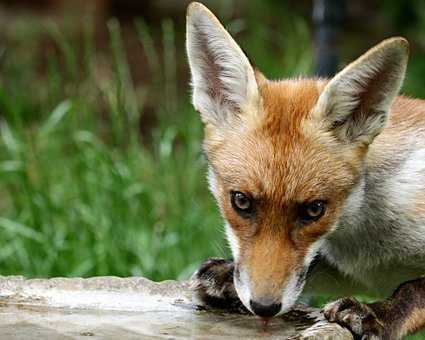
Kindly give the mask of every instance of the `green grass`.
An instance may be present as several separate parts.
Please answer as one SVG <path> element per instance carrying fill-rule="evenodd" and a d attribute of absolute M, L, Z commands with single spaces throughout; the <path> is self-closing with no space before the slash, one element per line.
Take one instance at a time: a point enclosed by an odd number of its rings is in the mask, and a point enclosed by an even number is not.
<path fill-rule="evenodd" d="M 191 108 L 188 88 L 180 86 L 188 79 L 182 32 L 170 19 L 163 22 L 159 32 L 152 33 L 143 21 L 137 20 L 131 29 L 138 37 L 144 60 L 140 67 L 146 68 L 148 76 L 139 84 L 134 83 L 120 25 L 114 18 L 108 22 L 108 49 L 100 51 L 95 47 L 93 27 L 87 23 L 80 40 L 52 22 L 43 24 L 24 18 L 8 31 L 5 48 L 0 48 L 0 270 L 1 275 L 20 274 L 31 277 L 115 275 L 123 276 L 142 275 L 157 280 L 188 277 L 203 259 L 212 256 L 228 256 L 222 233 L 222 222 L 216 205 L 208 191 L 205 177 L 206 163 L 201 151 L 202 127 L 198 114 Z M 252 15 L 261 13 L 262 19 L 243 21 L 227 21 L 227 26 L 258 66 L 270 77 L 312 74 L 312 53 L 310 33 L 305 20 L 295 15 L 288 16 L 282 6 L 279 13 L 271 13 L 255 7 Z M 413 59 L 405 87 L 409 94 L 423 94 L 423 63 L 417 55 Z M 279 29 L 262 25 L 272 15 L 281 17 Z M 41 61 L 39 50 L 43 44 L 48 45 Z M 424 339 L 423 334 L 411 339 Z"/>
<path fill-rule="evenodd" d="M 425 331 L 422 331 L 418 333 L 417 334 L 405 337 L 405 340 L 424 340 L 425 338 Z"/>
<path fill-rule="evenodd" d="M 111 19 L 107 24 L 109 49 L 99 52 L 95 45 L 93 27 L 86 23 L 80 40 L 53 22 L 41 24 L 23 17 L 9 32 L 6 48 L 0 59 L 0 183 L 0 266 L 2 275 L 21 274 L 31 277 L 114 275 L 141 275 L 157 280 L 188 277 L 202 260 L 211 256 L 229 256 L 222 234 L 222 222 L 206 182 L 206 162 L 201 150 L 202 126 L 198 115 L 190 105 L 189 89 L 181 86 L 188 74 L 184 49 L 184 33 L 169 20 L 163 21 L 159 32 L 151 33 L 144 21 L 138 20 L 129 29 L 138 36 L 144 62 L 141 66 L 147 69 L 149 76 L 136 86 L 133 80 L 121 28 L 117 20 Z M 282 51 L 267 51 L 267 42 L 277 38 L 283 42 L 284 36 L 271 30 L 246 29 L 240 35 L 235 28 L 242 22 L 228 22 L 229 26 L 246 44 L 263 69 L 273 74 L 281 61 L 272 56 Z M 284 74 L 311 71 L 311 50 L 301 56 L 299 40 L 286 38 L 285 45 L 295 53 L 288 53 L 282 70 Z M 304 20 L 296 18 L 287 23 L 288 28 L 294 21 L 294 37 L 300 37 L 308 43 L 309 39 Z M 49 46 L 43 48 L 43 60 L 38 56 L 42 44 Z"/>
<path fill-rule="evenodd" d="M 143 275 L 157 280 L 169 278 L 186 277 L 193 271 L 201 259 L 218 253 L 224 255 L 220 217 L 207 189 L 204 177 L 206 166 L 200 145 L 202 129 L 199 119 L 186 98 L 177 102 L 175 74 L 176 70 L 173 28 L 171 21 L 163 22 L 163 48 L 167 50 L 163 61 L 149 59 L 152 64 L 157 63 L 164 71 L 155 81 L 156 91 L 162 91 L 162 100 L 154 110 L 159 124 L 146 132 L 149 143 L 142 143 L 139 126 L 139 112 L 143 111 L 144 99 L 148 90 L 145 85 L 137 89 L 133 86 L 117 20 L 111 20 L 108 25 L 110 36 L 110 63 L 106 68 L 107 77 L 99 80 L 96 68 L 96 52 L 87 32 L 83 65 L 78 64 L 77 46 L 73 45 L 54 24 L 48 26 L 48 34 L 57 45 L 56 53 L 49 54 L 46 74 L 40 79 L 31 60 L 16 59 L 12 54 L 3 61 L 0 85 L 0 108 L 3 114 L 0 124 L 0 190 L 1 194 L 0 241 L 0 266 L 2 274 L 22 274 L 30 277 L 112 275 Z M 139 23 L 138 27 L 144 43 L 149 36 L 144 26 Z"/>
<path fill-rule="evenodd" d="M 102 51 L 96 47 L 93 28 L 87 19 L 81 38 L 77 39 L 67 30 L 51 22 L 42 24 L 24 17 L 4 34 L 5 48 L 0 47 L 0 269 L 2 275 L 19 274 L 32 277 L 115 275 L 123 276 L 140 275 L 156 280 L 188 277 L 207 256 L 229 256 L 222 233 L 222 221 L 215 203 L 207 188 L 205 159 L 201 151 L 202 127 L 198 114 L 191 108 L 187 81 L 187 69 L 182 28 L 169 20 L 164 20 L 157 31 L 151 33 L 144 21 L 138 20 L 124 31 L 115 19 L 108 21 L 108 48 Z M 266 76 L 277 77 L 312 73 L 313 55 L 310 32 L 305 20 L 296 15 L 288 16 L 283 6 L 271 11 L 254 7 L 251 14 L 255 19 L 226 21 L 228 27 Z M 142 82 L 134 81 L 124 37 L 129 30 L 139 38 L 141 64 L 136 66 L 147 70 Z M 423 94 L 424 63 L 420 54 L 413 54 L 405 88 L 409 94 Z M 273 17 L 278 19 L 277 24 L 265 25 Z"/>

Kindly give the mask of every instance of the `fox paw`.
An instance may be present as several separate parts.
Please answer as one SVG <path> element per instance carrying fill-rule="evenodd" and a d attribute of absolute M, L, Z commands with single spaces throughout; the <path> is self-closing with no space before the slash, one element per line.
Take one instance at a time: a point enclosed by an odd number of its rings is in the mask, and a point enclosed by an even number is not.
<path fill-rule="evenodd" d="M 383 323 L 379 319 L 371 307 L 366 304 L 362 304 L 355 299 L 354 298 L 346 297 L 330 303 L 324 307 L 323 312 L 328 321 L 337 323 L 351 330 L 356 339 L 367 340 L 371 339 L 376 340 L 384 338 L 384 332 L 385 328 Z"/>
<path fill-rule="evenodd" d="M 192 288 L 194 291 L 196 304 L 208 308 L 217 308 L 235 312 L 247 312 L 237 295 L 233 281 L 233 275 L 234 265 L 232 261 L 215 258 L 211 258 L 202 263 L 198 270 L 192 275 Z"/>

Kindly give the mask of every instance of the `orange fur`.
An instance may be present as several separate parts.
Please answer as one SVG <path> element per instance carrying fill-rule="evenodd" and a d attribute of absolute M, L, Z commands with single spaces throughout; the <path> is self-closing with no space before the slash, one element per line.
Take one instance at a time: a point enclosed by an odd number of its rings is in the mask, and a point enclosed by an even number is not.
<path fill-rule="evenodd" d="M 328 230 L 341 208 L 338 204 L 357 179 L 360 155 L 358 150 L 354 150 L 349 160 L 346 151 L 329 136 L 305 129 L 304 125 L 311 121 L 310 112 L 316 103 L 325 82 L 318 80 L 269 81 L 263 80 L 260 85 L 262 105 L 256 114 L 262 119 L 255 120 L 255 124 L 241 129 L 228 129 L 225 134 L 217 132 L 213 126 L 207 126 L 204 145 L 211 165 L 217 175 L 220 202 L 225 216 L 233 228 L 240 241 L 241 251 L 241 261 L 245 261 L 250 269 L 254 284 L 258 292 L 275 291 L 278 295 L 293 270 L 300 268 L 309 246 Z M 294 211 L 296 204 L 317 199 L 329 200 L 328 211 L 322 219 L 307 228 L 302 228 L 296 224 Z M 240 217 L 231 206 L 228 193 L 233 190 L 247 193 L 258 201 L 256 225 Z M 335 183 L 332 187 L 327 186 L 329 182 Z M 254 114 L 246 111 L 247 115 Z M 269 287 L 273 282 L 274 288 Z"/>
<path fill-rule="evenodd" d="M 193 104 L 200 113 L 205 126 L 204 146 L 209 164 L 209 183 L 226 221 L 226 232 L 234 257 L 234 287 L 242 303 L 255 314 L 266 317 L 290 310 L 300 294 L 318 255 L 343 273 L 351 276 L 366 285 L 376 281 L 377 270 L 393 272 L 393 259 L 408 260 L 407 271 L 421 251 L 424 239 L 417 227 L 422 226 L 425 207 L 425 196 L 421 194 L 421 180 L 405 181 L 406 177 L 424 171 L 423 148 L 418 146 L 425 134 L 425 102 L 397 96 L 403 82 L 408 60 L 408 41 L 399 37 L 388 39 L 368 51 L 330 80 L 308 79 L 269 81 L 258 70 L 254 70 L 242 51 L 210 11 L 201 4 L 193 3 L 188 10 L 187 47 L 193 86 Z M 406 333 L 424 326 L 423 299 L 408 316 L 387 319 Z M 404 306 L 404 297 L 421 290 L 422 281 L 412 281 L 398 291 L 400 302 L 393 298 L 394 306 Z M 404 271 L 397 268 L 395 282 L 403 279 Z M 407 182 L 405 191 L 399 193 L 399 187 Z M 406 240 L 398 242 L 395 237 Z"/>
<path fill-rule="evenodd" d="M 310 113 L 327 81 L 306 79 L 278 81 L 269 81 L 263 78 L 259 82 L 262 104 L 255 115 L 261 118 L 254 120 L 255 124 L 241 129 L 230 129 L 225 133 L 219 132 L 212 126 L 206 126 L 206 138 L 204 144 L 210 163 L 218 177 L 219 198 L 224 214 L 240 240 L 241 252 L 241 261 L 245 261 L 251 272 L 253 282 L 258 292 L 275 291 L 278 295 L 293 270 L 300 267 L 309 246 L 332 227 L 331 221 L 337 217 L 342 208 L 339 204 L 358 178 L 363 156 L 368 149 L 365 145 L 350 146 L 342 146 L 329 135 L 310 126 L 314 123 Z M 424 120 L 420 113 L 425 105 L 423 101 L 399 97 L 394 103 L 392 116 L 387 128 L 375 141 L 369 153 L 370 162 L 394 145 L 387 143 L 401 133 L 396 130 L 415 128 L 417 120 Z M 330 199 L 326 215 L 320 220 L 307 228 L 300 228 L 294 221 L 294 204 L 316 199 Z M 247 193 L 259 201 L 261 205 L 255 226 L 235 213 L 230 203 L 229 194 L 232 190 Z M 247 115 L 254 114 L 246 111 Z M 274 289 L 270 287 L 272 281 Z"/>

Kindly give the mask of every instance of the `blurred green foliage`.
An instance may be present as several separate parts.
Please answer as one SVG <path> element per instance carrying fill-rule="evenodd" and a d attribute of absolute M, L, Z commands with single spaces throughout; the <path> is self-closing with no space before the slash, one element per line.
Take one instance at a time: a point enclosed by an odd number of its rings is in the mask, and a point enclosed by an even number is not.
<path fill-rule="evenodd" d="M 201 125 L 186 96 L 178 98 L 176 92 L 176 63 L 174 27 L 172 21 L 164 21 L 161 34 L 164 53 L 160 58 L 153 49 L 149 51 L 149 66 L 161 69 L 153 83 L 161 97 L 155 108 L 158 123 L 149 132 L 149 146 L 141 143 L 139 115 L 142 111 L 146 90 L 144 86 L 134 87 L 131 77 L 118 21 L 113 19 L 108 22 L 110 57 L 104 69 L 100 69 L 89 26 L 85 29 L 82 64 L 77 53 L 79 46 L 74 45 L 55 24 L 50 23 L 41 34 L 48 36 L 57 48 L 48 54 L 45 74 L 37 74 L 36 60 L 16 51 L 6 51 L 1 64 L 0 93 L 0 108 L 2 115 L 0 126 L 0 190 L 1 194 L 0 243 L 0 264 L 2 274 L 23 274 L 31 277 L 38 276 L 142 275 L 155 279 L 186 277 L 194 270 L 200 259 L 211 255 L 221 249 L 220 220 L 217 210 L 207 191 L 204 178 L 205 162 L 200 151 Z M 149 47 L 150 35 L 142 21 L 137 21 L 141 43 Z M 27 44 L 26 38 L 19 44 Z"/>
<path fill-rule="evenodd" d="M 188 278 L 202 259 L 212 256 L 229 256 L 221 232 L 222 222 L 205 180 L 206 163 L 201 150 L 202 128 L 198 115 L 191 107 L 188 87 L 181 88 L 182 79 L 187 79 L 184 50 L 184 32 L 170 20 L 164 20 L 154 34 L 140 18 L 127 28 L 136 33 L 143 51 L 144 64 L 140 66 L 148 69 L 149 78 L 136 85 L 133 80 L 120 24 L 115 18 L 108 21 L 108 47 L 105 54 L 95 48 L 94 27 L 87 19 L 80 39 L 74 39 L 69 32 L 51 21 L 42 24 L 30 18 L 21 18 L 7 36 L 9 42 L 1 52 L 0 69 L 0 209 L 0 265 L 2 274 L 23 274 L 30 277 L 114 275 L 143 275 L 156 280 L 171 278 Z M 295 16 L 285 23 L 285 35 L 274 28 L 252 21 L 253 26 L 245 30 L 246 22 L 239 20 L 226 20 L 229 30 L 241 39 L 249 53 L 270 75 L 290 75 L 310 72 L 312 67 L 311 50 L 300 46 L 310 46 L 310 35 L 306 20 Z"/>
<path fill-rule="evenodd" d="M 51 21 L 41 23 L 30 15 L 13 21 L 13 26 L 3 29 L 0 51 L 0 260 L 1 275 L 21 274 L 31 277 L 112 275 L 141 275 L 157 280 L 188 277 L 203 259 L 212 256 L 229 256 L 222 235 L 222 222 L 205 180 L 206 162 L 201 149 L 202 125 L 190 103 L 182 21 L 163 20 L 158 27 L 149 27 L 141 18 L 123 28 L 116 19 L 109 20 L 107 26 L 107 45 L 105 50 L 98 50 L 93 23 L 88 17 L 78 39 L 65 28 Z M 226 16 L 225 6 L 218 14 L 258 67 L 270 78 L 312 75 L 314 61 L 310 18 L 277 1 L 250 1 L 243 19 Z M 341 34 L 341 53 L 344 63 L 359 55 L 366 48 L 391 33 L 408 36 L 412 43 L 412 55 L 404 90 L 409 95 L 425 97 L 425 60 L 424 56 L 425 14 L 424 1 L 382 1 L 382 14 L 385 24 L 376 22 L 382 34 L 377 33 L 365 40 L 362 32 Z M 128 32 L 136 36 L 142 53 L 136 55 L 141 61 L 136 66 L 144 71 L 143 79 L 135 82 L 133 65 L 129 63 L 129 53 L 135 53 L 125 44 Z"/>

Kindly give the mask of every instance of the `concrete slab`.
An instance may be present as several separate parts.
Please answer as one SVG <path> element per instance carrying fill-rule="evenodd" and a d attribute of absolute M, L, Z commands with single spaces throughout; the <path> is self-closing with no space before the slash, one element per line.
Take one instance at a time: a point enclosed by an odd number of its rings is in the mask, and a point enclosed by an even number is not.
<path fill-rule="evenodd" d="M 192 301 L 190 282 L 166 281 L 158 284 L 143 278 L 98 277 L 86 279 L 74 278 L 36 279 L 27 280 L 22 277 L 16 277 L 0 277 L 0 339 L 177 339 L 186 338 L 203 339 L 232 338 L 257 339 L 353 339 L 350 332 L 336 324 L 328 323 L 318 310 L 300 306 L 283 317 L 273 319 L 265 330 L 258 319 L 249 315 L 232 314 L 221 311 L 201 311 Z"/>

